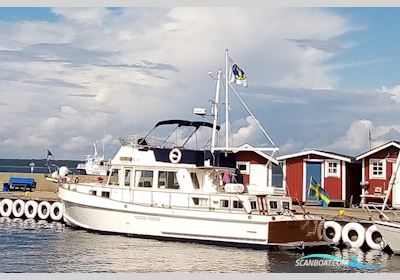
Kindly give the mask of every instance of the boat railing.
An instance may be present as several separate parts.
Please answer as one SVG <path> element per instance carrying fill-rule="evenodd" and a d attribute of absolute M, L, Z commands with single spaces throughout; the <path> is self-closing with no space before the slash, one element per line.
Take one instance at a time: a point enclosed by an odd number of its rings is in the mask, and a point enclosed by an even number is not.
<path fill-rule="evenodd" d="M 166 141 L 161 139 L 152 138 L 148 137 L 144 139 L 144 138 L 137 135 L 129 135 L 127 136 L 119 138 L 121 145 L 126 146 L 131 146 L 135 148 L 142 147 L 146 147 L 155 148 L 153 147 L 160 148 L 173 148 L 177 145 L 175 143 Z"/>
<path fill-rule="evenodd" d="M 110 186 L 106 189 L 101 186 L 101 192 L 103 192 L 109 189 L 110 193 L 117 190 L 121 191 L 120 198 L 122 197 L 122 201 L 133 204 L 167 208 L 194 210 L 202 210 L 224 212 L 245 212 L 249 214 L 256 214 L 255 209 L 249 213 L 248 213 L 243 206 L 239 207 L 239 203 L 245 202 L 239 196 L 231 194 L 219 193 L 197 193 L 177 192 L 161 190 L 130 189 L 117 186 Z M 88 184 L 86 189 L 88 193 L 102 196 L 102 194 L 97 192 L 100 186 Z M 220 207 L 221 200 L 229 200 L 227 207 Z M 67 189 L 80 192 L 78 188 L 73 187 L 67 184 Z M 237 207 L 233 207 L 233 201 L 238 201 Z M 113 199 L 112 193 L 108 199 Z"/>

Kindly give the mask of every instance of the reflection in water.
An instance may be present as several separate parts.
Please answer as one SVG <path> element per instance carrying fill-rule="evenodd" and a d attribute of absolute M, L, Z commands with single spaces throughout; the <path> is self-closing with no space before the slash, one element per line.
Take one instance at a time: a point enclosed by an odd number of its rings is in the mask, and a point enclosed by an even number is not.
<path fill-rule="evenodd" d="M 169 272 L 173 271 L 184 272 L 354 272 L 367 271 L 346 267 L 295 267 L 296 259 L 309 254 L 290 251 L 270 251 L 224 247 L 191 243 L 158 241 L 156 240 L 136 238 L 118 235 L 105 235 L 78 230 L 67 227 L 59 223 L 40 221 L 0 218 L 0 251 L 4 259 L 23 259 L 25 262 L 3 262 L 0 266 L 0 272 Z M 400 257 L 372 250 L 366 252 L 356 249 L 336 249 L 327 253 L 347 259 L 354 255 L 366 264 L 385 266 L 378 272 L 399 272 Z"/>

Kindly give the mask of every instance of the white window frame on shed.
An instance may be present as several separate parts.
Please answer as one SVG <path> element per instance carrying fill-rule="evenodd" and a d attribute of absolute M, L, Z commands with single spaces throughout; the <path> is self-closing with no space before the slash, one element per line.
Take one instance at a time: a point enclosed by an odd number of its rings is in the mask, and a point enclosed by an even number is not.
<path fill-rule="evenodd" d="M 386 180 L 386 160 L 384 159 L 369 159 L 369 175 L 370 179 L 381 179 Z M 374 175 L 373 172 L 374 163 L 382 163 L 382 175 Z"/>
<path fill-rule="evenodd" d="M 250 162 L 248 161 L 237 161 L 236 164 L 236 166 L 240 171 L 241 174 L 248 175 L 250 174 Z M 239 167 L 239 165 L 244 165 L 246 166 L 246 170 L 240 170 Z"/>
<path fill-rule="evenodd" d="M 325 160 L 325 178 L 331 177 L 338 178 L 340 177 L 340 161 L 338 160 L 334 160 L 328 159 L 330 160 Z M 330 164 L 336 164 L 336 172 L 330 172 L 331 170 Z"/>

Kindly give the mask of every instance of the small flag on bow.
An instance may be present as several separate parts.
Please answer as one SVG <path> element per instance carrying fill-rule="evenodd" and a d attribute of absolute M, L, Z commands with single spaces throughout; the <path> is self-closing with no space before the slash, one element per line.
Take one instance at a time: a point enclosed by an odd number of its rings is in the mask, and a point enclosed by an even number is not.
<path fill-rule="evenodd" d="M 46 161 L 48 161 L 50 156 L 54 158 L 53 154 L 47 149 L 46 148 L 47 152 Z"/>

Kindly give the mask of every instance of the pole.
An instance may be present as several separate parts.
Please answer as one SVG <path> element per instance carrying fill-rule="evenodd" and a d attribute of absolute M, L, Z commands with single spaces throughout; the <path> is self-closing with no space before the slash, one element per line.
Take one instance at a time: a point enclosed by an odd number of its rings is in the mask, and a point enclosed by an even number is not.
<path fill-rule="evenodd" d="M 395 183 L 397 175 L 398 170 L 400 165 L 400 152 L 399 150 L 398 155 L 395 165 L 393 169 L 391 178 L 389 183 L 389 187 L 386 194 L 382 207 L 382 211 L 384 211 L 385 208 L 391 192 Z"/>
<path fill-rule="evenodd" d="M 221 70 L 218 71 L 217 82 L 216 91 L 215 95 L 214 108 L 214 113 L 213 128 L 212 137 L 211 148 L 211 152 L 214 153 L 214 151 L 216 143 L 216 139 L 218 114 L 219 103 L 220 87 Z"/>
<path fill-rule="evenodd" d="M 228 88 L 228 49 L 226 49 L 225 52 L 225 123 L 225 147 L 228 148 L 229 146 L 229 107 Z"/>

